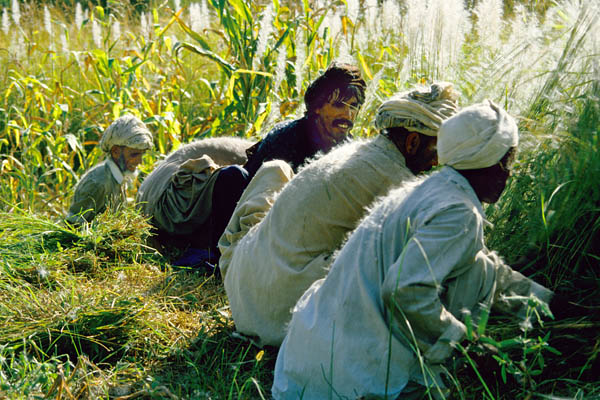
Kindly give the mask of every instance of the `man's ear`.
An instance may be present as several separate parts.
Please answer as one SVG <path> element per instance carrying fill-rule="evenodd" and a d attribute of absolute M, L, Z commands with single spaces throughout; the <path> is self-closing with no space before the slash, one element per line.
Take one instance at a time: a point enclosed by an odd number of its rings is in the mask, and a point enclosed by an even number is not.
<path fill-rule="evenodd" d="M 406 136 L 405 143 L 405 148 L 407 153 L 411 155 L 415 155 L 420 145 L 421 139 L 419 134 L 415 132 L 411 132 Z"/>
<path fill-rule="evenodd" d="M 111 148 L 110 153 L 113 160 L 118 160 L 122 152 L 122 147 L 117 145 L 116 145 Z"/>

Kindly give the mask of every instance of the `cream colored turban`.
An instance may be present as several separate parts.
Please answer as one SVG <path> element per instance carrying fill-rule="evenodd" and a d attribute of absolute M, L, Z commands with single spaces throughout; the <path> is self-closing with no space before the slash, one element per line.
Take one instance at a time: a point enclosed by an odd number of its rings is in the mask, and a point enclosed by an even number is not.
<path fill-rule="evenodd" d="M 455 114 L 458 110 L 457 101 L 459 95 L 454 89 L 452 83 L 442 82 L 433 83 L 429 88 L 415 90 L 397 95 L 384 102 L 378 109 L 375 124 L 380 131 L 387 128 L 403 127 L 410 131 L 417 132 L 430 136 L 436 136 L 442 122 L 449 117 Z"/>
<path fill-rule="evenodd" d="M 151 148 L 153 144 L 153 138 L 151 133 L 146 127 L 144 123 L 136 117 L 132 115 L 124 115 L 115 120 L 104 132 L 99 144 L 102 150 L 108 154 L 113 146 L 124 146 L 140 150 L 147 150 Z"/>
<path fill-rule="evenodd" d="M 487 99 L 482 103 L 476 104 L 465 108 L 442 124 L 438 137 L 437 143 L 438 159 L 440 164 L 448 165 L 461 170 L 486 168 L 498 163 L 510 148 L 518 146 L 518 130 L 515 120 L 503 109 Z"/>

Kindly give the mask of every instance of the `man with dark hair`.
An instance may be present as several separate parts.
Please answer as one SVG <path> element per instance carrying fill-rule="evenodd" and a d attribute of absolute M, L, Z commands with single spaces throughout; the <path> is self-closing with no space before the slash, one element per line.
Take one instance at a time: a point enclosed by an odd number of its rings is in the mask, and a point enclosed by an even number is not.
<path fill-rule="evenodd" d="M 219 239 L 226 227 L 239 199 L 247 185 L 265 161 L 282 160 L 290 165 L 295 174 L 298 168 L 319 153 L 327 153 L 335 146 L 346 139 L 360 106 L 364 103 L 366 84 L 356 66 L 342 63 L 332 63 L 327 70 L 310 84 L 305 93 L 304 99 L 306 108 L 305 115 L 299 119 L 283 122 L 275 126 L 263 139 L 247 150 L 248 160 L 244 167 L 232 166 L 224 169 L 215 184 L 215 195 L 218 199 L 213 210 L 214 232 L 211 245 L 216 248 Z M 282 177 L 286 174 L 278 174 L 283 180 L 273 181 L 269 191 L 279 190 L 293 176 L 288 173 L 288 177 Z"/>
<path fill-rule="evenodd" d="M 189 241 L 194 247 L 209 248 L 208 254 L 204 249 L 192 249 L 175 264 L 192 266 L 201 264 L 205 261 L 216 262 L 219 254 L 216 246 L 244 189 L 265 161 L 274 160 L 283 160 L 291 166 L 293 172 L 281 176 L 281 180 L 272 183 L 277 189 L 287 182 L 300 166 L 319 152 L 327 152 L 338 143 L 345 140 L 359 108 L 364 101 L 366 85 L 358 69 L 353 65 L 333 63 L 325 72 L 312 82 L 305 94 L 306 113 L 302 118 L 278 124 L 260 141 L 246 150 L 247 161 L 243 166 L 237 165 L 224 166 L 206 157 L 200 163 L 198 151 L 194 152 L 194 160 L 179 156 L 174 159 L 174 154 L 186 153 L 186 145 L 160 164 L 146 179 L 140 189 L 138 201 L 146 204 L 143 209 L 153 222 L 163 238 L 180 238 L 184 233 L 183 241 Z M 166 174 L 163 167 L 167 160 L 176 160 L 183 168 L 173 168 Z M 214 138 L 209 146 L 218 145 L 226 138 Z M 160 191 L 151 189 L 161 187 Z M 196 148 L 202 144 L 197 142 Z"/>
<path fill-rule="evenodd" d="M 248 161 L 244 166 L 251 179 L 264 161 L 278 159 L 286 161 L 296 173 L 299 166 L 319 152 L 328 152 L 332 147 L 346 139 L 348 133 L 352 126 L 358 110 L 365 100 L 366 83 L 361 77 L 357 67 L 347 64 L 333 63 L 324 73 L 312 82 L 306 91 L 304 98 L 306 109 L 305 115 L 299 119 L 278 124 L 259 142 L 248 150 Z"/>
<path fill-rule="evenodd" d="M 241 333 L 258 336 L 262 344 L 279 345 L 283 339 L 293 306 L 310 284 L 326 274 L 334 252 L 340 246 L 347 234 L 355 228 L 374 199 L 387 193 L 390 188 L 411 181 L 416 174 L 430 169 L 436 162 L 435 142 L 438 129 L 442 121 L 456 112 L 458 94 L 449 83 L 439 82 L 403 93 L 384 102 L 377 111 L 376 124 L 382 134 L 369 140 L 356 140 L 340 146 L 306 166 L 276 195 L 269 189 L 285 169 L 271 162 L 265 164 L 259 171 L 242 196 L 219 243 L 222 254 L 219 265 L 236 327 Z"/>

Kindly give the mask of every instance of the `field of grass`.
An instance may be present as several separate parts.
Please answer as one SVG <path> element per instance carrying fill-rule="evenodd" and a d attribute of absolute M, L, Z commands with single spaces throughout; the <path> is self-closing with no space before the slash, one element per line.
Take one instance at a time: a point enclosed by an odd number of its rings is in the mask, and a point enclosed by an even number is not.
<path fill-rule="evenodd" d="M 478 329 L 482 341 L 497 347 L 495 355 L 477 346 L 459 351 L 449 363 L 453 399 L 521 399 L 600 398 L 599 362 L 600 340 L 600 220 L 600 3 L 581 1 L 410 0 L 270 1 L 213 0 L 128 3 L 24 2 L 1 0 L 0 62 L 0 398 L 220 399 L 225 398 L 269 398 L 276 348 L 259 348 L 235 332 L 223 287 L 218 277 L 171 267 L 168 258 L 148 245 L 149 225 L 132 209 L 99 215 L 94 222 L 76 230 L 62 222 L 73 189 L 82 173 L 104 157 L 96 145 L 102 132 L 114 118 L 128 111 L 143 119 L 155 135 L 155 149 L 145 156 L 136 185 L 166 153 L 193 139 L 226 135 L 258 138 L 276 122 L 303 114 L 302 97 L 309 82 L 335 58 L 358 64 L 370 86 L 353 133 L 360 137 L 374 134 L 371 121 L 380 100 L 416 84 L 440 80 L 451 81 L 462 94 L 460 103 L 466 105 L 489 98 L 505 106 L 518 120 L 522 138 L 515 172 L 500 202 L 485 209 L 494 227 L 486 232 L 488 244 L 516 268 L 579 305 L 572 314 L 527 325 L 493 313 Z"/>

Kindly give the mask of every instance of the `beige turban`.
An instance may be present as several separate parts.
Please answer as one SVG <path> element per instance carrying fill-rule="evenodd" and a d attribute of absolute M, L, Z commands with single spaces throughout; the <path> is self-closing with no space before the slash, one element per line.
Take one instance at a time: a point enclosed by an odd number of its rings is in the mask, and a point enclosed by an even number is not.
<path fill-rule="evenodd" d="M 124 115 L 115 120 L 104 132 L 99 144 L 102 150 L 108 154 L 113 146 L 124 146 L 140 150 L 147 150 L 151 148 L 153 144 L 153 138 L 151 133 L 146 127 L 144 123 L 136 117 L 132 115 Z"/>
<path fill-rule="evenodd" d="M 510 148 L 518 146 L 518 130 L 515 120 L 503 109 L 487 99 L 484 102 L 467 107 L 443 123 L 438 134 L 437 147 L 439 163 L 451 166 L 461 170 L 486 168 L 498 163 Z"/>
<path fill-rule="evenodd" d="M 442 122 L 449 117 L 455 114 L 458 110 L 457 101 L 459 95 L 454 89 L 452 83 L 438 82 L 427 88 L 419 89 L 397 95 L 382 104 L 378 109 L 375 124 L 379 130 L 396 127 L 403 127 L 412 132 L 418 132 L 430 136 L 436 136 Z"/>

